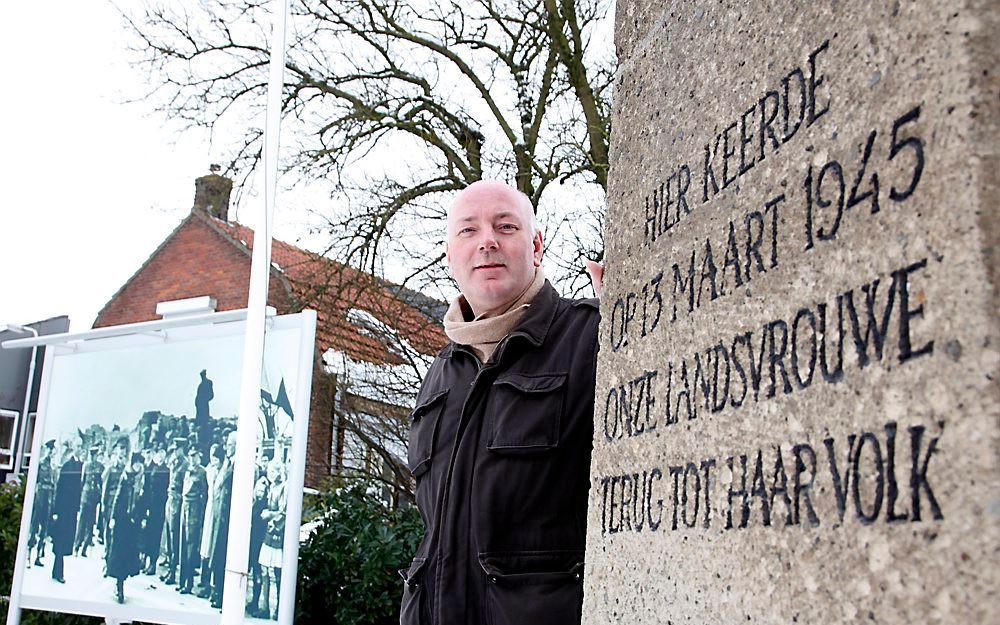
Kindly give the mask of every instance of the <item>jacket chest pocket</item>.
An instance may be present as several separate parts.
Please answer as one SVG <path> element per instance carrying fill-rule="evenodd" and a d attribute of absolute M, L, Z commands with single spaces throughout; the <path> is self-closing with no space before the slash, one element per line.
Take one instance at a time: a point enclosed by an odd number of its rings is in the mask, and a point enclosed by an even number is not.
<path fill-rule="evenodd" d="M 554 448 L 558 445 L 565 395 L 566 373 L 532 374 L 509 373 L 499 377 L 494 383 L 487 409 L 487 448 L 496 452 L 517 453 L 532 453 Z"/>
<path fill-rule="evenodd" d="M 429 469 L 438 422 L 449 390 L 444 390 L 432 395 L 417 406 L 410 416 L 410 426 L 408 450 L 408 468 L 414 477 L 418 477 Z"/>

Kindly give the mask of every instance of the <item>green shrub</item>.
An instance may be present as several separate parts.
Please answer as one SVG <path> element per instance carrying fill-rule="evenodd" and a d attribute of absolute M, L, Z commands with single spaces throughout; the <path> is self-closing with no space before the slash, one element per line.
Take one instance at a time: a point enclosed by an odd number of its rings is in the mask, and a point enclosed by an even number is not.
<path fill-rule="evenodd" d="M 300 548 L 296 605 L 296 625 L 377 625 L 398 623 L 398 613 L 403 584 L 397 570 L 408 567 L 423 533 L 423 526 L 416 508 L 393 510 L 358 484 L 331 488 L 317 503 L 322 512 L 317 528 Z"/>
<path fill-rule="evenodd" d="M 24 493 L 24 485 L 20 482 L 0 483 L 0 564 L 0 593 L 5 597 L 9 596 L 12 583 L 14 564 L 16 560 L 17 546 L 21 521 L 22 504 Z M 3 601 L 3 615 L 6 619 L 7 607 L 7 602 Z"/>

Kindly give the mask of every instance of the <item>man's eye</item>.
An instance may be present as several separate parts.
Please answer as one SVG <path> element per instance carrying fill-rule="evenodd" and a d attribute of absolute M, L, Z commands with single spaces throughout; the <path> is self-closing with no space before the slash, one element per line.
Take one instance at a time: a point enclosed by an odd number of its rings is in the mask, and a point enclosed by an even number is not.
<path fill-rule="evenodd" d="M 501 224 L 499 227 L 500 230 L 504 230 L 511 231 L 517 230 L 517 226 L 513 224 Z"/>
<path fill-rule="evenodd" d="M 474 228 L 470 227 L 465 227 L 467 228 L 462 228 L 459 232 L 459 234 L 464 234 L 469 233 L 474 231 Z"/>

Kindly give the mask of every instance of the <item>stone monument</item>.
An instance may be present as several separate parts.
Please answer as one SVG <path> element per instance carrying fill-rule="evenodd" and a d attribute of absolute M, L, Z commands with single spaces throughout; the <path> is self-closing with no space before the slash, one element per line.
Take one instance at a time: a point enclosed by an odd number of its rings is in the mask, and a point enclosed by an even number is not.
<path fill-rule="evenodd" d="M 997 37 L 1000 15 L 991 2 L 732 1 L 722 2 L 618 0 L 615 33 L 620 65 L 616 83 L 590 505 L 583 623 L 673 624 L 796 623 L 996 623 L 1000 577 L 1000 337 L 997 314 L 1000 87 Z"/>

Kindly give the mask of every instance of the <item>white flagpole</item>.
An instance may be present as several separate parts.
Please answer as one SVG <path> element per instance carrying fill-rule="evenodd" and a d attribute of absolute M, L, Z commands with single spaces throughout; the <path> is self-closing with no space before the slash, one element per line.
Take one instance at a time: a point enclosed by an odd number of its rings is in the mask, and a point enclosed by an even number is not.
<path fill-rule="evenodd" d="M 257 429 L 265 334 L 265 312 L 271 262 L 271 230 L 276 190 L 281 103 L 285 57 L 285 35 L 289 0 L 280 0 L 273 4 L 274 12 L 266 112 L 263 158 L 265 184 L 264 203 L 264 218 L 260 221 L 254 236 L 242 370 L 238 424 L 230 512 L 230 520 L 222 610 L 221 625 L 237 625 L 244 620 L 246 597 L 250 524 Z"/>

